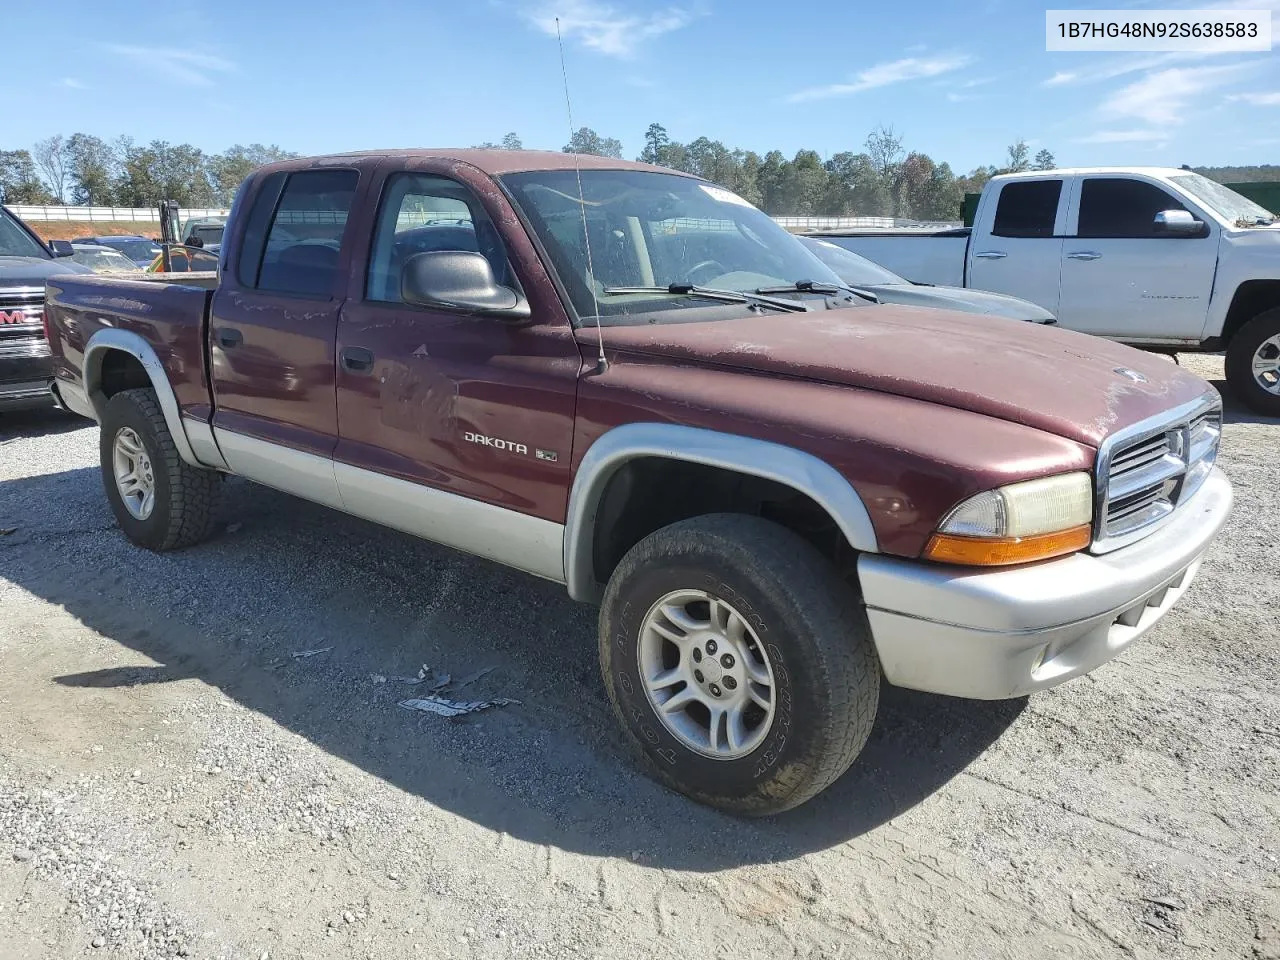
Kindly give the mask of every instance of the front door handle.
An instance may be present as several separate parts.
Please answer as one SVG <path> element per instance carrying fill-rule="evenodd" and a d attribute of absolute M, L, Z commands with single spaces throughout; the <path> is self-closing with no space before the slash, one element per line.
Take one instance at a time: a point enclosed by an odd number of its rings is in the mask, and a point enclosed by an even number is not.
<path fill-rule="evenodd" d="M 215 338 L 218 344 L 224 348 L 231 348 L 241 344 L 243 340 L 243 336 L 240 330 L 233 328 L 223 327 L 217 329 L 215 333 Z"/>
<path fill-rule="evenodd" d="M 983 251 L 975 253 L 976 258 L 992 260 L 1005 258 L 1007 254 L 1005 251 Z"/>
<path fill-rule="evenodd" d="M 340 359 L 343 369 L 353 373 L 367 374 L 372 372 L 374 360 L 372 352 L 364 348 L 356 347 L 344 347 L 340 352 Z"/>
<path fill-rule="evenodd" d="M 1084 261 L 1093 261 L 1101 258 L 1103 254 L 1093 251 L 1076 251 L 1066 254 L 1068 259 Z"/>

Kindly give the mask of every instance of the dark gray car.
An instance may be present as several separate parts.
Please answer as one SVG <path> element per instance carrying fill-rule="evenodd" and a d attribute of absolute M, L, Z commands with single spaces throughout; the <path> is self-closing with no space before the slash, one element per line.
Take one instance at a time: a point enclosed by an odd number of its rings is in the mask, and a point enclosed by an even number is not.
<path fill-rule="evenodd" d="M 1056 323 L 1054 316 L 1037 304 L 1012 296 L 963 288 L 915 284 L 859 255 L 818 237 L 800 236 L 799 240 L 848 285 L 871 294 L 880 302 L 940 308 L 1047 324 Z"/>
<path fill-rule="evenodd" d="M 0 206 L 0 411 L 18 408 L 50 405 L 53 401 L 48 386 L 53 377 L 50 350 L 44 334 L 42 321 L 46 281 L 61 275 L 92 272 L 70 260 L 71 245 L 60 240 L 48 246 L 6 208 Z"/>

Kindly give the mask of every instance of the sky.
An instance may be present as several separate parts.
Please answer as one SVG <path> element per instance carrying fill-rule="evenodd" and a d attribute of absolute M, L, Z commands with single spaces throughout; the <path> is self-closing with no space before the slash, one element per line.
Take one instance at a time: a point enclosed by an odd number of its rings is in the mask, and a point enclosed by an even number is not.
<path fill-rule="evenodd" d="M 0 83 L 0 150 L 24 147 L 55 132 L 189 143 L 214 152 L 236 143 L 271 143 L 304 154 L 406 146 L 469 146 L 516 131 L 526 147 L 559 149 L 570 131 L 554 24 L 560 17 L 574 124 L 622 140 L 626 157 L 638 156 L 648 124 L 659 121 L 676 141 L 705 136 L 746 150 L 815 148 L 824 158 L 845 150 L 859 151 L 873 126 L 892 125 L 910 150 L 922 151 L 960 171 L 1005 161 L 1006 146 L 1019 138 L 1052 152 L 1060 165 L 1110 164 L 1227 165 L 1280 162 L 1280 63 L 1275 52 L 1246 54 L 1046 53 L 1045 6 L 1018 0 L 859 2 L 838 0 L 676 0 L 656 4 L 635 0 L 307 0 L 167 0 L 164 4 L 63 1 L 55 5 L 9 0 L 3 18 L 6 42 L 6 79 Z M 1280 9 L 1280 0 L 1159 0 L 1130 7 Z M 1073 0 L 1054 7 L 1119 9 L 1119 0 L 1096 4 Z M 56 42 L 47 39 L 56 8 Z"/>

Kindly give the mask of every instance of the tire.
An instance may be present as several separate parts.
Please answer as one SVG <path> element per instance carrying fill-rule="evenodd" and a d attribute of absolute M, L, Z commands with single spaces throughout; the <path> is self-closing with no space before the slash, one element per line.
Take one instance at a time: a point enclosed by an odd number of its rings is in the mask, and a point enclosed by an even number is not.
<path fill-rule="evenodd" d="M 695 800 L 737 815 L 764 816 L 796 807 L 826 788 L 845 772 L 862 749 L 872 729 L 878 706 L 880 671 L 866 615 L 854 591 L 810 544 L 781 526 L 747 515 L 715 514 L 678 522 L 654 532 L 628 551 L 608 582 L 600 615 L 600 664 L 609 699 L 619 720 L 661 781 Z M 709 709 L 692 705 L 664 719 L 658 707 L 686 691 L 716 706 L 746 689 L 768 693 L 773 717 L 766 724 L 760 704 L 743 709 L 736 750 L 726 725 L 712 739 Z M 661 600 L 676 597 L 666 608 L 711 624 L 711 609 L 736 613 L 715 652 L 696 630 L 683 635 L 684 652 L 649 623 L 660 623 L 666 631 L 676 622 L 659 613 Z M 689 680 L 650 694 L 644 676 L 664 678 L 668 670 L 684 671 Z M 739 656 L 729 658 L 741 679 L 728 691 L 732 669 L 722 669 L 724 646 L 738 645 Z M 698 664 L 719 674 L 719 690 L 705 673 L 700 680 L 691 674 Z M 743 682 L 763 667 L 769 672 L 769 685 Z M 706 742 L 699 746 L 690 737 L 705 719 Z M 683 605 L 685 597 L 699 594 L 710 599 Z M 652 654 L 660 646 L 661 663 Z"/>
<path fill-rule="evenodd" d="M 1232 338 L 1228 345 L 1225 358 L 1226 378 L 1235 396 L 1256 412 L 1267 416 L 1280 417 L 1280 340 L 1275 344 L 1266 344 L 1271 338 L 1280 337 L 1280 308 L 1273 308 L 1258 315 L 1244 325 Z M 1275 392 L 1266 389 L 1254 374 L 1253 363 L 1260 350 L 1263 354 L 1259 359 L 1277 359 Z M 1267 372 L 1268 378 L 1274 374 Z"/>
<path fill-rule="evenodd" d="M 165 551 L 195 545 L 209 536 L 216 518 L 222 478 L 216 471 L 194 467 L 182 460 L 152 389 L 130 389 L 111 396 L 101 419 L 100 454 L 104 489 L 119 526 L 133 543 L 154 551 Z M 153 495 L 150 510 L 143 510 L 133 497 L 143 495 L 135 490 L 128 494 L 132 508 L 126 504 L 126 494 L 117 478 L 117 441 L 123 443 L 122 451 L 140 447 L 139 458 L 133 461 L 136 476 L 150 476 Z"/>

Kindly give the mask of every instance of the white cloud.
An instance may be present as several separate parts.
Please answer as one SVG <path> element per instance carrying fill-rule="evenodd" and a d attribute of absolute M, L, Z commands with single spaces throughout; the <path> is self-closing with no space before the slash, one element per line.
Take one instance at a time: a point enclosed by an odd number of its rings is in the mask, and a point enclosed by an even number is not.
<path fill-rule="evenodd" d="M 527 12 L 523 15 L 535 27 L 549 36 L 556 36 L 558 17 L 560 34 L 567 40 L 575 39 L 584 46 L 601 54 L 625 59 L 631 57 L 642 44 L 687 25 L 693 18 L 689 11 L 675 7 L 644 14 L 626 12 L 610 4 L 591 0 L 559 0 Z"/>
<path fill-rule="evenodd" d="M 1067 84 L 1076 81 L 1078 77 L 1077 73 L 1059 71 L 1043 82 L 1043 86 L 1054 86 Z"/>
<path fill-rule="evenodd" d="M 75 78 L 65 77 L 60 80 L 60 86 L 70 89 L 86 89 L 85 84 Z"/>
<path fill-rule="evenodd" d="M 1077 143 L 1102 144 L 1152 142 L 1166 142 L 1169 137 L 1168 132 L 1164 130 L 1138 129 L 1128 130 L 1104 130 L 1073 140 Z"/>
<path fill-rule="evenodd" d="M 211 74 L 233 73 L 238 67 L 233 61 L 211 53 L 173 48 L 104 43 L 99 45 L 105 52 L 129 61 L 137 66 L 175 82 L 192 86 L 213 86 L 214 80 Z"/>
<path fill-rule="evenodd" d="M 1185 121 L 1187 109 L 1195 98 L 1238 77 L 1249 64 L 1228 66 L 1181 68 L 1170 68 L 1153 72 L 1113 93 L 1104 100 L 1099 109 L 1101 116 L 1116 119 L 1131 119 L 1148 124 L 1176 125 Z"/>
<path fill-rule="evenodd" d="M 1235 101 L 1242 101 L 1257 106 L 1280 106 L 1280 92 L 1270 92 L 1268 93 L 1248 93 L 1230 96 L 1228 99 Z"/>
<path fill-rule="evenodd" d="M 786 98 L 788 102 L 799 102 L 853 95 L 868 90 L 917 79 L 933 77 L 959 69 L 973 61 L 968 55 L 946 55 L 926 58 L 910 57 L 874 65 L 857 73 L 848 82 L 804 89 L 790 95 Z"/>

